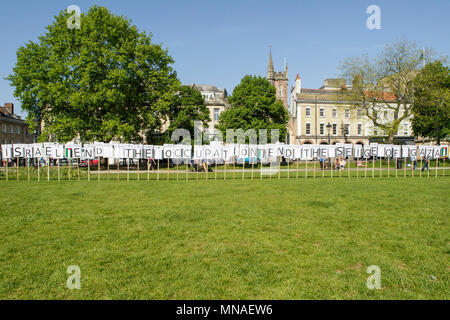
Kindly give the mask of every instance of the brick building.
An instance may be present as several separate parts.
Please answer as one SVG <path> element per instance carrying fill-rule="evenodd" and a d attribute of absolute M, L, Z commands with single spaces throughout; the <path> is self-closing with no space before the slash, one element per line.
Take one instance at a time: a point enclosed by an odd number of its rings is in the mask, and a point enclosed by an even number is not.
<path fill-rule="evenodd" d="M 0 106 L 0 144 L 30 143 L 35 142 L 35 136 L 28 131 L 28 126 L 23 119 L 19 116 L 14 114 L 14 103 L 5 103 L 4 107 Z"/>

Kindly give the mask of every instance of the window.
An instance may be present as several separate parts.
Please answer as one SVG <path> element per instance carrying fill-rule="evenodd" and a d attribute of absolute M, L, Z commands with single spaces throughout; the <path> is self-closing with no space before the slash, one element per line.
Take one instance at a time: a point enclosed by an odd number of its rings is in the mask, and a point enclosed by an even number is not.
<path fill-rule="evenodd" d="M 362 110 L 360 107 L 357 111 L 357 116 L 358 118 L 362 118 Z"/>
<path fill-rule="evenodd" d="M 335 109 L 332 109 L 332 116 L 333 118 L 337 118 L 337 109 L 333 108 Z"/>
<path fill-rule="evenodd" d="M 345 135 L 348 135 L 346 136 L 350 135 L 350 124 L 345 124 Z"/>
<path fill-rule="evenodd" d="M 324 123 L 320 123 L 320 135 L 324 135 L 325 133 L 325 124 Z"/>
<path fill-rule="evenodd" d="M 350 109 L 346 109 L 345 112 L 345 118 L 350 118 Z"/>
<path fill-rule="evenodd" d="M 311 124 L 310 123 L 306 123 L 306 135 L 310 135 L 311 133 Z"/>
<path fill-rule="evenodd" d="M 332 129 L 333 135 L 337 135 L 337 123 L 333 123 L 333 125 Z"/>
<path fill-rule="evenodd" d="M 362 124 L 360 123 L 358 123 L 357 130 L 357 134 L 360 135 L 362 134 Z"/>
<path fill-rule="evenodd" d="M 9 133 L 14 133 L 14 130 L 12 129 L 14 129 L 12 125 L 10 127 Z"/>
<path fill-rule="evenodd" d="M 5 134 L 7 131 L 7 127 L 4 123 L 2 126 L 2 130 Z"/>
<path fill-rule="evenodd" d="M 378 130 L 376 129 L 374 129 L 374 135 L 377 136 L 378 136 Z"/>
<path fill-rule="evenodd" d="M 320 117 L 325 117 L 325 109 L 324 108 L 320 108 L 319 113 L 320 111 Z"/>
<path fill-rule="evenodd" d="M 220 113 L 220 109 L 218 108 L 214 108 L 214 121 L 218 121 L 219 119 Z"/>
<path fill-rule="evenodd" d="M 386 109 L 384 112 L 384 119 L 388 119 L 388 112 Z"/>
<path fill-rule="evenodd" d="M 16 127 L 16 134 L 20 134 L 20 127 Z"/>
<path fill-rule="evenodd" d="M 311 115 L 311 110 L 309 107 L 305 109 L 305 113 L 306 117 L 310 117 Z"/>

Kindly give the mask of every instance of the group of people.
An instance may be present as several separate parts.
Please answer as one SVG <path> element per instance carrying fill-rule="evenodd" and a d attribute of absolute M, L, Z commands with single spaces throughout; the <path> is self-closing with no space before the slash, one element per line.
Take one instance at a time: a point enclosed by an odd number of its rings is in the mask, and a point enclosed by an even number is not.
<path fill-rule="evenodd" d="M 335 159 L 334 164 L 335 170 L 344 170 L 346 165 L 346 160 L 342 157 L 338 158 L 340 159 L 337 158 Z"/>

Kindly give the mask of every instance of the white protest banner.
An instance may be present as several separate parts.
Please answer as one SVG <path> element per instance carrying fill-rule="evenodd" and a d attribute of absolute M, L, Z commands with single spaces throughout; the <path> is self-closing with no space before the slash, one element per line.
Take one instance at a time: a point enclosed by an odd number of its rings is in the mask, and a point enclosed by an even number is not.
<path fill-rule="evenodd" d="M 36 143 L 32 145 L 33 151 L 33 158 L 42 158 L 44 155 L 43 148 L 43 144 L 39 143 Z"/>
<path fill-rule="evenodd" d="M 328 157 L 331 158 L 335 158 L 336 156 L 336 145 L 331 145 L 327 146 L 328 148 Z"/>
<path fill-rule="evenodd" d="M 162 146 L 154 146 L 154 159 L 159 160 L 163 159 L 163 151 L 164 147 Z"/>
<path fill-rule="evenodd" d="M 52 145 L 52 158 L 59 159 L 65 158 L 64 157 L 64 145 L 59 144 L 56 144 Z"/>
<path fill-rule="evenodd" d="M 49 158 L 52 157 L 53 143 L 44 143 L 43 146 L 43 157 Z"/>
<path fill-rule="evenodd" d="M 239 156 L 237 157 L 242 158 L 248 158 L 249 156 L 249 146 L 246 144 L 239 144 Z"/>
<path fill-rule="evenodd" d="M 83 150 L 82 154 L 83 158 L 85 158 L 90 160 L 94 159 L 95 155 L 95 145 L 93 144 L 86 144 L 83 146 Z"/>
<path fill-rule="evenodd" d="M 393 145 L 392 148 L 392 154 L 394 159 L 397 159 L 401 157 L 401 146 L 397 145 Z"/>
<path fill-rule="evenodd" d="M 143 155 L 143 159 L 153 159 L 154 157 L 153 152 L 154 154 L 154 149 L 153 145 L 143 145 L 142 148 Z"/>
<path fill-rule="evenodd" d="M 12 145 L 10 144 L 2 144 L 1 148 L 2 152 L 2 159 L 11 159 L 12 157 Z"/>
<path fill-rule="evenodd" d="M 354 157 L 358 159 L 361 158 L 362 158 L 363 154 L 363 150 L 362 145 L 356 144 L 354 147 L 354 152 L 353 150 Z"/>
<path fill-rule="evenodd" d="M 386 155 L 386 149 L 387 145 L 383 144 L 378 144 L 377 147 L 377 156 L 380 157 L 385 157 Z"/>
<path fill-rule="evenodd" d="M 275 149 L 275 156 L 277 157 L 284 156 L 285 145 L 281 143 L 278 143 L 274 145 Z"/>
<path fill-rule="evenodd" d="M 25 145 L 21 144 L 13 144 L 12 153 L 12 157 L 15 158 L 19 158 L 24 157 L 24 149 Z"/>
<path fill-rule="evenodd" d="M 367 159 L 371 157 L 371 153 L 372 149 L 370 146 L 371 145 L 364 145 L 363 148 L 362 153 L 362 157 L 365 159 Z"/>
<path fill-rule="evenodd" d="M 389 158 L 393 158 L 394 153 L 393 149 L 393 145 L 387 144 L 389 145 L 384 145 L 384 157 Z"/>
<path fill-rule="evenodd" d="M 69 144 L 65 145 L 65 157 L 68 158 L 73 158 L 78 159 L 82 158 L 83 150 L 83 148 L 81 144 Z"/>
<path fill-rule="evenodd" d="M 166 159 L 175 158 L 174 155 L 174 145 L 172 144 L 164 144 L 163 147 L 163 157 Z"/>
<path fill-rule="evenodd" d="M 194 152 L 193 159 L 196 160 L 200 160 L 204 159 L 204 146 L 202 145 L 194 145 Z"/>
<path fill-rule="evenodd" d="M 303 145 L 301 151 L 301 155 L 300 160 L 311 160 L 313 159 L 312 152 L 312 145 Z"/>
<path fill-rule="evenodd" d="M 294 160 L 295 159 L 294 156 L 294 146 L 290 145 L 286 145 L 284 148 L 284 156 L 285 158 Z"/>
<path fill-rule="evenodd" d="M 33 153 L 33 145 L 31 144 L 27 144 L 25 145 L 24 146 L 24 158 L 29 159 L 30 159 L 34 158 Z"/>
<path fill-rule="evenodd" d="M 435 146 L 433 149 L 433 159 L 439 159 L 441 154 L 441 146 Z"/>

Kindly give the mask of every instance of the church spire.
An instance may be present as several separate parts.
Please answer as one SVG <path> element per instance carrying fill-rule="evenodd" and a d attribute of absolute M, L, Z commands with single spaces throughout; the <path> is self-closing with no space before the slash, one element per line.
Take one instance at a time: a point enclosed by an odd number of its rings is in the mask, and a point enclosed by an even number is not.
<path fill-rule="evenodd" d="M 274 68 L 272 58 L 272 54 L 271 50 L 272 46 L 270 44 L 269 60 L 267 72 L 267 80 L 272 81 L 274 80 Z"/>

